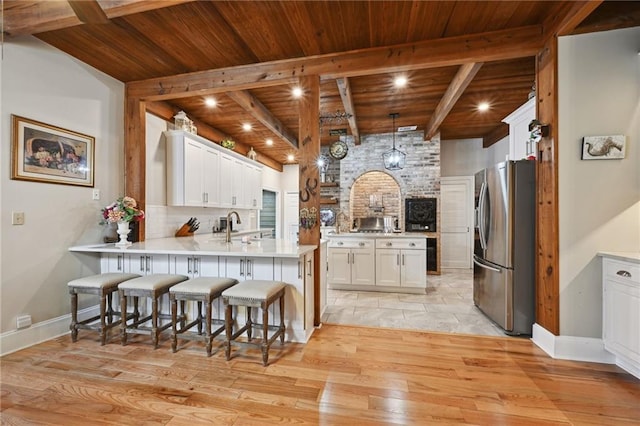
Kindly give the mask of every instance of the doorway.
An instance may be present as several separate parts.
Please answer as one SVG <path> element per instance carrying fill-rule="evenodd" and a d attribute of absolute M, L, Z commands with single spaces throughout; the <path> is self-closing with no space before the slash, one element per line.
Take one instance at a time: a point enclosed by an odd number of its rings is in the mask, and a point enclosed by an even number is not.
<path fill-rule="evenodd" d="M 277 216 L 277 193 L 274 191 L 266 190 L 262 189 L 262 208 L 260 211 L 260 219 L 259 228 L 272 228 L 272 232 L 271 237 L 275 238 L 276 234 Z"/>
<path fill-rule="evenodd" d="M 472 261 L 473 213 L 473 177 L 469 176 L 462 177 L 442 177 L 441 183 L 441 269 L 472 269 Z"/>

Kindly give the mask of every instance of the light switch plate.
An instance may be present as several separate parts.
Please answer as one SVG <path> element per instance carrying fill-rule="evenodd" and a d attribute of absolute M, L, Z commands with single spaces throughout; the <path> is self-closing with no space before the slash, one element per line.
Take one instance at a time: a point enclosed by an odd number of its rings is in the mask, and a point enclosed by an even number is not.
<path fill-rule="evenodd" d="M 24 212 L 12 212 L 12 225 L 24 225 L 25 219 Z"/>
<path fill-rule="evenodd" d="M 100 200 L 100 190 L 98 189 L 93 189 L 92 194 L 92 199 L 95 200 Z"/>

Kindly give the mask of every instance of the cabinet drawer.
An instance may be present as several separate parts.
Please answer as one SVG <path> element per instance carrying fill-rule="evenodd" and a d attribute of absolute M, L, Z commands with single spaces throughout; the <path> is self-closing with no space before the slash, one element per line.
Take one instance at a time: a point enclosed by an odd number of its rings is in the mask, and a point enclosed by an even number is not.
<path fill-rule="evenodd" d="M 381 238 L 376 240 L 375 244 L 376 248 L 403 249 L 426 249 L 426 238 L 413 238 L 409 239 L 389 238 Z"/>
<path fill-rule="evenodd" d="M 353 239 L 349 238 L 341 239 L 335 239 L 331 238 L 328 244 L 328 248 L 363 248 L 361 249 L 370 248 L 374 248 L 374 241 L 371 239 Z"/>
<path fill-rule="evenodd" d="M 617 281 L 629 284 L 635 284 L 640 285 L 640 265 L 622 261 L 610 259 L 604 259 L 603 272 L 605 278 L 616 279 Z"/>

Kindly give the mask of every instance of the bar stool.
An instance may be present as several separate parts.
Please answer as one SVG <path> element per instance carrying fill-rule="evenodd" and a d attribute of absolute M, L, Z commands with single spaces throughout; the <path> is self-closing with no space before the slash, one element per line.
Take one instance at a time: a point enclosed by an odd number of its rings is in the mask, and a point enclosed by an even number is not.
<path fill-rule="evenodd" d="M 212 302 L 220 297 L 224 290 L 238 283 L 236 279 L 212 277 L 197 277 L 171 287 L 169 291 L 171 304 L 172 326 L 172 352 L 177 352 L 177 341 L 178 337 L 183 339 L 204 341 L 206 345 L 207 356 L 211 356 L 213 339 L 225 330 L 225 321 L 212 318 Z M 178 328 L 178 300 L 182 305 L 182 318 L 184 318 L 184 301 L 197 301 L 197 317 L 187 325 L 184 320 L 180 322 L 180 328 Z M 202 303 L 206 303 L 206 314 L 202 315 Z M 221 325 L 216 330 L 212 331 L 212 324 Z M 188 331 L 197 325 L 197 333 Z M 205 331 L 202 335 L 203 324 Z"/>
<path fill-rule="evenodd" d="M 112 310 L 112 294 L 118 290 L 118 285 L 127 280 L 140 277 L 140 275 L 127 273 L 105 273 L 84 277 L 67 282 L 71 300 L 71 321 L 70 326 L 72 341 L 76 343 L 79 329 L 85 329 L 98 331 L 100 335 L 101 345 L 105 345 L 108 331 L 112 328 L 118 326 L 122 319 L 114 322 L 113 315 L 122 316 L 120 312 Z M 82 321 L 78 321 L 78 294 L 83 294 L 98 295 L 100 298 L 100 311 L 98 315 L 89 318 Z M 95 323 L 98 319 L 99 323 Z"/>
<path fill-rule="evenodd" d="M 274 341 L 280 336 L 281 344 L 284 344 L 285 331 L 284 316 L 284 299 L 286 284 L 278 281 L 248 280 L 240 283 L 223 291 L 222 295 L 225 306 L 225 329 L 226 333 L 225 347 L 226 359 L 230 361 L 231 351 L 231 345 L 253 345 L 261 348 L 263 365 L 268 366 L 268 351 Z M 232 312 L 233 306 L 245 306 L 247 310 L 247 323 L 233 334 L 233 317 Z M 268 309 L 275 301 L 279 301 L 280 324 L 276 326 L 269 325 L 268 318 Z M 260 307 L 263 313 L 262 324 L 253 324 L 251 312 L 253 307 Z M 260 343 L 252 343 L 252 328 L 257 325 L 262 327 L 263 337 Z M 235 340 L 245 331 L 247 331 L 248 342 L 243 342 Z M 276 331 L 269 339 L 268 330 Z"/>
<path fill-rule="evenodd" d="M 187 276 L 175 274 L 151 274 L 123 282 L 118 287 L 120 296 L 122 312 L 126 312 L 127 306 L 127 297 L 133 297 L 134 308 L 132 316 L 133 321 L 128 325 L 128 318 L 121 323 L 121 331 L 122 345 L 127 345 L 127 333 L 138 334 L 144 334 L 151 335 L 154 348 L 158 347 L 160 333 L 171 326 L 171 321 L 163 325 L 159 325 L 159 319 L 170 319 L 171 315 L 164 315 L 159 312 L 158 301 L 161 296 L 169 292 L 170 287 L 188 279 Z M 144 317 L 140 318 L 140 313 L 138 307 L 138 301 L 139 297 L 146 297 L 151 298 L 152 302 L 151 313 Z M 151 320 L 151 326 L 141 327 L 141 325 Z"/>

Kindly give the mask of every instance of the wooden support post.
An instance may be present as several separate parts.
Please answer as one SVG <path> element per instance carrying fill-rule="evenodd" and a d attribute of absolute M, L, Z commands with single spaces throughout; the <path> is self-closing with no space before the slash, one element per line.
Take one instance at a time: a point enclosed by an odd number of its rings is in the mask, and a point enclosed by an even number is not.
<path fill-rule="evenodd" d="M 124 195 L 131 196 L 138 202 L 139 208 L 146 209 L 146 132 L 145 103 L 139 99 L 127 96 L 125 103 L 124 177 Z M 145 222 L 144 220 L 139 223 L 139 241 L 145 241 Z"/>
<path fill-rule="evenodd" d="M 320 199 L 320 179 L 319 172 L 316 162 L 320 154 L 320 131 L 319 127 L 320 105 L 320 79 L 318 75 L 300 77 L 300 84 L 304 94 L 299 103 L 299 141 L 298 145 L 299 181 L 299 198 L 300 202 L 299 223 L 299 244 L 317 245 L 318 247 L 314 254 L 314 325 L 320 325 L 320 275 L 321 271 L 320 258 L 320 221 L 319 217 Z"/>
<path fill-rule="evenodd" d="M 545 46 L 536 57 L 537 118 L 542 123 L 550 125 L 550 135 L 542 138 L 538 145 L 536 215 L 537 230 L 536 245 L 536 323 L 555 335 L 560 334 L 559 317 L 559 245 L 558 200 L 558 156 L 556 146 L 558 142 L 557 102 L 557 36 L 552 36 L 546 41 Z"/>

